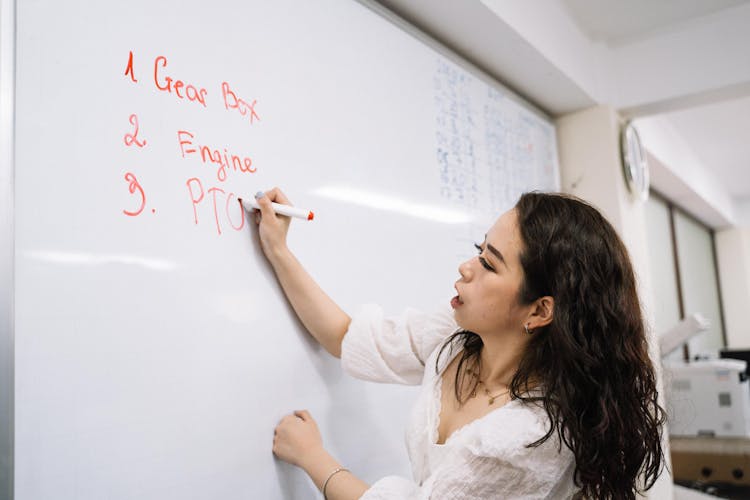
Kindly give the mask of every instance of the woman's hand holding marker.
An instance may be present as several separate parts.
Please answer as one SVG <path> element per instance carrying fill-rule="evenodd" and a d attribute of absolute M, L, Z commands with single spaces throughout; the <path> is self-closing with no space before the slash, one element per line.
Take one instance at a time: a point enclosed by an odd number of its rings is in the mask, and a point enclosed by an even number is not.
<path fill-rule="evenodd" d="M 272 202 L 271 205 L 276 214 L 291 217 L 309 220 L 313 220 L 314 216 L 312 211 L 302 209 L 287 205 Z M 257 202 L 253 200 L 246 200 L 240 199 L 241 203 L 246 210 L 260 209 L 260 208 Z"/>
<path fill-rule="evenodd" d="M 255 196 L 255 201 L 259 208 L 254 209 L 254 219 L 259 228 L 259 234 L 262 248 L 264 253 L 271 261 L 273 257 L 286 250 L 286 239 L 290 223 L 290 217 L 277 215 L 273 208 L 272 203 L 276 203 L 282 205 L 291 206 L 291 202 L 279 188 L 274 188 L 266 193 L 259 191 Z M 244 207 L 245 201 L 242 201 Z"/>

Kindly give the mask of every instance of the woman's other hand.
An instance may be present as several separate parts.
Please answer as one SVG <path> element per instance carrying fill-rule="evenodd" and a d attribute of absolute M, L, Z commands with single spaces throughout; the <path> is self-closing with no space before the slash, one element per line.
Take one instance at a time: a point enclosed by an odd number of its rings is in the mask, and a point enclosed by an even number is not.
<path fill-rule="evenodd" d="M 293 465 L 304 468 L 308 460 L 325 452 L 323 448 L 322 439 L 317 424 L 308 411 L 302 410 L 286 416 L 281 420 L 274 431 L 273 448 L 273 453 L 280 459 Z"/>

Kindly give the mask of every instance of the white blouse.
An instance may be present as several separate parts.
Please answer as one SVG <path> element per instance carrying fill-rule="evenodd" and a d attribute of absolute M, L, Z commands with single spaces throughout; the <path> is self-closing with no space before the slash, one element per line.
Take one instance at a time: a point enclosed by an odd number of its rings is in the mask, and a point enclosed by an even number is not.
<path fill-rule="evenodd" d="M 524 447 L 544 436 L 548 427 L 548 416 L 540 406 L 513 400 L 458 429 L 442 445 L 437 444 L 442 385 L 442 372 L 461 350 L 458 346 L 451 355 L 447 349 L 441 359 L 439 375 L 435 369 L 436 358 L 443 341 L 458 328 L 449 307 L 430 315 L 407 309 L 401 316 L 386 319 L 380 306 L 369 305 L 363 307 L 354 317 L 342 345 L 342 367 L 352 376 L 371 381 L 414 385 L 421 384 L 421 390 L 414 406 L 406 432 L 406 444 L 412 467 L 413 480 L 390 475 L 374 483 L 361 498 L 365 500 L 424 499 L 568 499 L 578 490 L 573 484 L 574 456 L 564 444 L 558 449 L 559 441 L 555 435 L 536 448 Z"/>

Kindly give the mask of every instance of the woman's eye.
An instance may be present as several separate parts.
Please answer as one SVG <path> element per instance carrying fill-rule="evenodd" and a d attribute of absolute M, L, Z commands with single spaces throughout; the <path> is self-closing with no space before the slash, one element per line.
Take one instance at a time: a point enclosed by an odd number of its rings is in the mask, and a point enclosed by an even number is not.
<path fill-rule="evenodd" d="M 483 267 L 490 271 L 494 271 L 494 267 L 493 269 L 484 258 L 480 256 L 479 259 L 480 262 Z"/>
<path fill-rule="evenodd" d="M 483 248 L 478 244 L 475 243 L 474 245 L 480 255 L 478 259 L 481 265 L 486 269 L 490 271 L 494 271 L 494 268 L 491 266 L 489 264 L 485 258 L 481 257 L 481 253 L 483 252 Z"/>

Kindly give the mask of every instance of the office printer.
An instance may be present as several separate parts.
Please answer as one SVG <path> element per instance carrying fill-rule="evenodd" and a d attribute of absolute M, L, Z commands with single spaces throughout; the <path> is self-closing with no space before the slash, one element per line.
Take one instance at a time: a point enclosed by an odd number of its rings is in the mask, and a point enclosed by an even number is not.
<path fill-rule="evenodd" d="M 747 362 L 731 359 L 713 359 L 687 362 L 664 362 L 664 369 L 668 420 L 670 435 L 677 436 L 750 437 L 750 382 L 746 374 Z"/>

